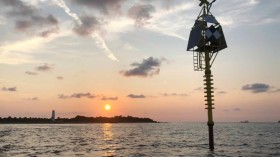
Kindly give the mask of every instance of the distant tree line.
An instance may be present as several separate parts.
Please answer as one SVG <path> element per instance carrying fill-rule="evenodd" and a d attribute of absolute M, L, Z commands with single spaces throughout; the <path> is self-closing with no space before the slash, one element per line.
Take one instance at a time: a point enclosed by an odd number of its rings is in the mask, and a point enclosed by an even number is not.
<path fill-rule="evenodd" d="M 142 118 L 129 116 L 125 116 L 105 117 L 91 117 L 79 116 L 79 115 L 73 118 L 61 118 L 59 117 L 53 121 L 51 118 L 44 118 L 22 117 L 16 118 L 18 117 L 6 117 L 4 118 L 0 117 L 0 123 L 5 124 L 42 124 L 47 123 L 45 124 L 52 123 L 157 123 L 157 122 L 149 118 Z"/>

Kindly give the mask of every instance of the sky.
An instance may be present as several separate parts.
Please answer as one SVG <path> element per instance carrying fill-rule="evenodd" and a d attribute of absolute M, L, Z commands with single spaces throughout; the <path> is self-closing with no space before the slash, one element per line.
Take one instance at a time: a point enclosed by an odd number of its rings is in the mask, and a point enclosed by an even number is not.
<path fill-rule="evenodd" d="M 148 117 L 161 122 L 207 122 L 207 113 L 205 109 L 203 79 L 204 72 L 194 71 L 193 64 L 193 53 L 186 51 L 190 31 L 200 11 L 199 0 L 27 0 L 0 0 L 0 117 L 51 117 L 51 111 L 55 109 L 57 117 L 73 117 L 77 115 L 92 116 L 107 116 L 128 115 L 140 117 Z M 236 122 L 247 120 L 254 122 L 275 122 L 280 120 L 280 61 L 278 46 L 280 39 L 279 23 L 280 19 L 280 3 L 276 0 L 217 0 L 210 10 L 223 27 L 228 47 L 219 53 L 212 67 L 212 73 L 214 77 L 215 97 L 214 122 Z M 112 108 L 108 112 L 104 108 L 105 104 L 110 104 Z"/>

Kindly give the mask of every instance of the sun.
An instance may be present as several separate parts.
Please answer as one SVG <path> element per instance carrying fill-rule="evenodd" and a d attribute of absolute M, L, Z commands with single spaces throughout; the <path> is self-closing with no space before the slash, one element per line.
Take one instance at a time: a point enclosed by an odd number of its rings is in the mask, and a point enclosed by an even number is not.
<path fill-rule="evenodd" d="M 106 104 L 104 107 L 104 109 L 108 111 L 111 110 L 111 105 L 110 104 Z"/>

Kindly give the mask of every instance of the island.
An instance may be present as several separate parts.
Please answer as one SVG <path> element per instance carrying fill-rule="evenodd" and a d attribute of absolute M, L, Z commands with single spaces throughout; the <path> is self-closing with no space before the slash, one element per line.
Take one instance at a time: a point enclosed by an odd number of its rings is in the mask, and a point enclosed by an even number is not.
<path fill-rule="evenodd" d="M 65 124 L 72 123 L 76 124 L 89 123 L 159 123 L 149 118 L 142 118 L 130 116 L 125 116 L 105 117 L 89 117 L 77 115 L 76 117 L 72 118 L 61 118 L 59 117 L 55 119 L 47 118 L 36 118 L 28 117 L 30 118 L 24 117 L 25 118 L 19 117 L 20 118 L 14 117 L 10 117 L 4 118 L 0 117 L 0 124 Z"/>

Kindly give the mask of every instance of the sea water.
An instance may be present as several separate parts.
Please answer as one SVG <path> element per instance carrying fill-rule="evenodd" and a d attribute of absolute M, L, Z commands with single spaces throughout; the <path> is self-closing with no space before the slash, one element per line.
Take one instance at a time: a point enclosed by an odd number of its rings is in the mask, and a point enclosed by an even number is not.
<path fill-rule="evenodd" d="M 207 156 L 246 156 L 250 157 L 263 156 L 280 156 L 280 123 L 216 123 L 214 127 L 215 143 L 215 151 L 209 151 L 208 146 L 208 129 L 206 123 L 143 123 L 139 124 L 133 123 L 125 124 L 27 124 L 0 124 L 0 157 L 20 157 L 24 156 L 35 157 L 45 157 L 62 156 L 69 157 L 73 156 L 90 157 L 175 157 L 196 156 L 200 157 Z"/>

